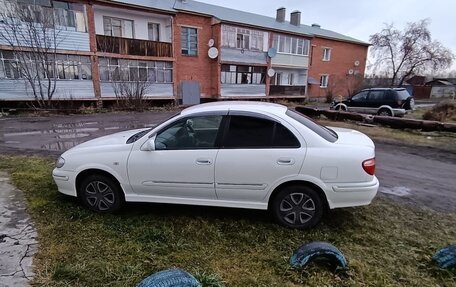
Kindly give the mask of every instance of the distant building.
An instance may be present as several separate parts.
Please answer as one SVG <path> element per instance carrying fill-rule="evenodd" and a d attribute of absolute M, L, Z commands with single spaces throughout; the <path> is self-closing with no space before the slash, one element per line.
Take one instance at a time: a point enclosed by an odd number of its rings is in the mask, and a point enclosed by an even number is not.
<path fill-rule="evenodd" d="M 286 8 L 278 8 L 276 18 L 269 17 L 189 0 L 158 0 L 84 1 L 68 2 L 48 0 L 17 0 L 23 7 L 32 11 L 52 11 L 51 15 L 59 21 L 59 43 L 56 63 L 59 71 L 51 76 L 58 79 L 54 100 L 82 100 L 95 101 L 116 99 L 114 84 L 119 81 L 146 81 L 150 83 L 146 99 L 182 99 L 192 93 L 192 100 L 229 99 L 259 99 L 281 97 L 323 97 L 328 93 L 346 96 L 353 87 L 364 78 L 367 51 L 369 44 L 323 28 L 316 24 L 310 26 L 301 24 L 301 12 L 295 11 L 290 14 L 290 21 L 286 21 Z M 19 60 L 11 51 L 11 46 L 0 38 L 0 100 L 19 101 L 34 100 L 15 64 Z M 0 22 L 0 30 L 6 29 L 4 22 Z"/>

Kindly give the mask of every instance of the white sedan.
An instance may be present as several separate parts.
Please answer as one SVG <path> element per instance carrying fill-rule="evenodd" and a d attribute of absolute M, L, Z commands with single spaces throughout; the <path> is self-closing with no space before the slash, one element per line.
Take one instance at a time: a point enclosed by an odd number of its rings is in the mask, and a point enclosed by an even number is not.
<path fill-rule="evenodd" d="M 117 210 L 126 202 L 150 202 L 244 208 L 269 210 L 280 224 L 294 228 L 308 228 L 318 223 L 326 209 L 358 206 L 370 204 L 377 192 L 379 183 L 375 175 L 375 148 L 371 139 L 358 131 L 338 128 L 327 128 L 282 105 L 254 102 L 217 102 L 190 107 L 154 128 L 121 132 L 91 140 L 66 151 L 57 161 L 53 177 L 61 193 L 79 197 L 86 207 L 97 212 L 112 212 Z"/>

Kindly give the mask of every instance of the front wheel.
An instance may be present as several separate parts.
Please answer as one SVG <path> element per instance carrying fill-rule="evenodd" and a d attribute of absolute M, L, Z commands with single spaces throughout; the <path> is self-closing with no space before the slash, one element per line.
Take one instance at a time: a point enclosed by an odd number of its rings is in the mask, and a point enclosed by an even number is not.
<path fill-rule="evenodd" d="M 282 225 L 291 228 L 302 229 L 311 228 L 320 222 L 323 214 L 323 204 L 321 198 L 315 190 L 305 186 L 290 186 L 281 190 L 273 199 L 271 206 L 271 210 L 277 222 Z"/>
<path fill-rule="evenodd" d="M 383 108 L 379 110 L 378 113 L 379 116 L 389 116 L 389 117 L 393 115 L 391 111 L 385 108 Z"/>
<path fill-rule="evenodd" d="M 84 179 L 81 183 L 79 190 L 79 196 L 83 204 L 89 209 L 97 212 L 106 213 L 113 212 L 117 210 L 122 206 L 124 202 L 124 198 L 121 190 L 118 184 L 108 177 L 101 175 L 90 175 Z"/>

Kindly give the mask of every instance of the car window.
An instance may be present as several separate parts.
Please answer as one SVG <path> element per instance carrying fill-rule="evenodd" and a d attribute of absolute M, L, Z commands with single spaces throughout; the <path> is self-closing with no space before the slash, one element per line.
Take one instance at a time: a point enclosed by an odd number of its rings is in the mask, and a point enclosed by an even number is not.
<path fill-rule="evenodd" d="M 321 137 L 330 142 L 333 142 L 337 141 L 338 137 L 337 133 L 330 129 L 317 123 L 308 117 L 296 111 L 291 110 L 287 110 L 286 114 L 303 125 L 317 134 Z"/>
<path fill-rule="evenodd" d="M 223 140 L 222 147 L 227 148 L 300 148 L 300 143 L 294 134 L 281 124 L 271 120 L 249 116 L 236 116 L 232 115 L 229 120 L 229 124 Z"/>
<path fill-rule="evenodd" d="M 368 91 L 362 91 L 352 97 L 351 100 L 356 101 L 360 101 L 358 102 L 364 101 L 366 100 L 368 93 Z"/>
<path fill-rule="evenodd" d="M 372 101 L 383 101 L 384 99 L 384 91 L 378 90 L 380 91 L 372 90 L 374 91 L 370 91 L 369 96 L 369 100 Z"/>
<path fill-rule="evenodd" d="M 405 90 L 398 90 L 396 91 L 398 95 L 398 100 L 405 100 L 409 98 L 410 96 L 410 95 L 407 90 L 403 89 Z"/>
<path fill-rule="evenodd" d="M 220 116 L 209 116 L 189 117 L 179 120 L 157 134 L 155 141 L 155 146 L 156 150 L 170 150 L 193 149 L 207 149 L 214 148 L 219 129 L 223 116 L 219 115 Z"/>

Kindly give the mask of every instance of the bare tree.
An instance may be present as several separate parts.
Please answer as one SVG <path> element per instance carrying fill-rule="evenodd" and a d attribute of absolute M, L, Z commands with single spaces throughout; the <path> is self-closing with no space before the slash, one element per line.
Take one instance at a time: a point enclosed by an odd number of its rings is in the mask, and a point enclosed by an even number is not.
<path fill-rule="evenodd" d="M 429 20 L 425 19 L 417 22 L 408 23 L 403 31 L 396 29 L 393 24 L 389 24 L 380 32 L 370 36 L 370 41 L 373 45 L 371 51 L 375 60 L 376 69 L 381 71 L 385 70 L 391 78 L 391 85 L 402 85 L 405 79 L 417 73 L 421 73 L 426 71 L 444 69 L 450 67 L 454 58 L 453 53 L 439 42 L 431 39 L 431 34 L 428 28 Z"/>
<path fill-rule="evenodd" d="M 15 0 L 5 0 L 0 2 L 3 7 L 0 13 L 0 33 L 0 39 L 7 43 L 11 48 L 15 58 L 14 68 L 17 69 L 18 76 L 24 79 L 27 89 L 30 89 L 39 107 L 50 107 L 52 99 L 56 90 L 56 80 L 57 76 L 56 57 L 58 46 L 63 39 L 59 35 L 60 31 L 56 26 L 53 8 L 44 7 L 37 5 L 23 4 L 19 3 Z"/>
<path fill-rule="evenodd" d="M 130 78 L 129 79 L 130 73 L 119 73 L 113 72 L 111 76 L 113 81 L 112 82 L 112 86 L 119 106 L 123 106 L 129 109 L 142 110 L 144 103 L 144 97 L 149 91 L 151 84 L 146 78 L 141 78 L 137 75 Z"/>

